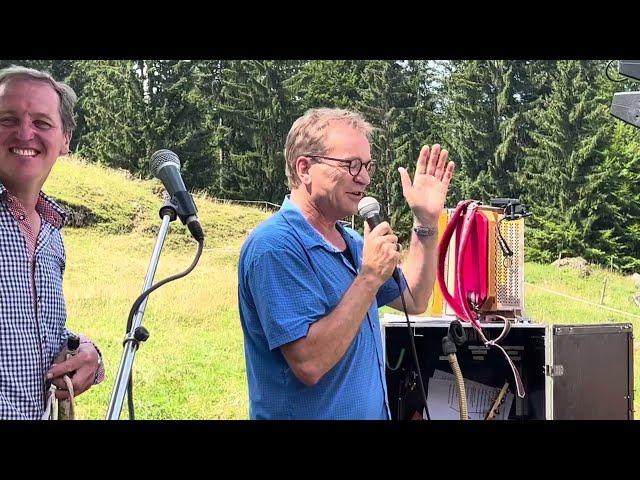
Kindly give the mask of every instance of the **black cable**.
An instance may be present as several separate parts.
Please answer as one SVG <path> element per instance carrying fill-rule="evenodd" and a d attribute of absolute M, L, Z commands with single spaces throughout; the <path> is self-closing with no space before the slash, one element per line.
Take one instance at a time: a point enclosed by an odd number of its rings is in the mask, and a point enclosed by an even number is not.
<path fill-rule="evenodd" d="M 427 403 L 427 399 L 420 368 L 415 344 L 414 337 L 411 330 L 411 327 L 403 291 L 401 283 L 395 274 L 394 279 L 399 287 L 400 295 L 407 324 L 413 358 L 415 363 L 418 375 L 418 382 L 419 384 L 425 411 L 427 416 L 427 420 L 431 420 Z M 401 273 L 407 285 L 407 289 L 411 294 L 406 278 L 399 268 L 397 271 Z M 397 415 L 401 415 L 399 411 Z"/>
<path fill-rule="evenodd" d="M 127 400 L 129 415 L 129 419 L 131 420 L 135 420 L 134 406 L 133 401 L 133 386 L 132 377 L 133 373 L 131 372 L 128 382 L 127 387 Z"/>
<path fill-rule="evenodd" d="M 618 83 L 621 82 L 628 80 L 626 78 L 622 78 L 618 80 L 613 79 L 609 74 L 609 69 L 610 65 L 614 62 L 614 60 L 610 60 L 607 65 L 605 69 L 605 74 L 610 81 Z"/>
<path fill-rule="evenodd" d="M 496 229 L 498 237 L 498 242 L 504 256 L 507 257 L 513 256 L 513 252 L 504 238 L 501 232 L 500 228 L 501 224 L 505 218 L 504 216 L 497 222 Z"/>
<path fill-rule="evenodd" d="M 148 295 L 160 287 L 170 282 L 181 278 L 189 274 L 196 266 L 202 254 L 204 244 L 204 240 L 200 239 L 198 242 L 198 246 L 195 258 L 189 267 L 183 272 L 170 276 L 156 283 L 140 294 L 134 302 L 129 313 L 126 331 L 126 335 L 129 336 L 132 325 L 133 318 L 144 300 Z M 131 371 L 129 377 L 127 391 L 129 415 L 130 420 L 134 420 L 135 418 L 132 393 L 133 385 L 132 376 L 133 378 L 133 371 Z M 133 341 L 135 348 L 138 348 L 139 341 L 126 339 L 125 341 Z"/>

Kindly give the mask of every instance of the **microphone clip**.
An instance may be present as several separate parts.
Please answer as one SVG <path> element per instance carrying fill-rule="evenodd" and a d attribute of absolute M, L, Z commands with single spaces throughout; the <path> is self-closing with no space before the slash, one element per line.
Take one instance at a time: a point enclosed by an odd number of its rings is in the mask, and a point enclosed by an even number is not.
<path fill-rule="evenodd" d="M 170 222 L 175 221 L 178 215 L 178 208 L 176 204 L 172 202 L 172 200 L 168 198 L 165 198 L 165 202 L 159 210 L 159 216 L 161 220 L 165 216 L 169 216 Z"/>

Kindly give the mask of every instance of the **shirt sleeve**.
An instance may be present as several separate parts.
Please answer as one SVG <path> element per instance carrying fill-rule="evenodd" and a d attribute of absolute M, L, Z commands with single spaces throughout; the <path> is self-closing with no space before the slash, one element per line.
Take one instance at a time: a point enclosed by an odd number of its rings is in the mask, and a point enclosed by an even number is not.
<path fill-rule="evenodd" d="M 271 350 L 306 336 L 310 325 L 330 312 L 331 307 L 327 302 L 322 288 L 306 255 L 285 248 L 266 251 L 253 261 L 246 272 L 245 279 L 248 289 L 251 293 L 258 317 Z"/>
<path fill-rule="evenodd" d="M 401 294 L 407 287 L 406 280 L 399 267 L 398 270 L 400 271 L 401 289 L 399 289 L 398 285 L 392 275 L 380 288 L 377 293 L 376 298 L 378 306 L 379 307 L 385 306 L 393 301 L 397 298 L 399 298 Z"/>

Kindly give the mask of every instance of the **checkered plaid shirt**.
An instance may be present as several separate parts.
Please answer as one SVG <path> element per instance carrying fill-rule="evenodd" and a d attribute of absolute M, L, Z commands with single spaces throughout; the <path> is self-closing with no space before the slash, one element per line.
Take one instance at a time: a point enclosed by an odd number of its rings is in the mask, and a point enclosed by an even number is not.
<path fill-rule="evenodd" d="M 46 389 L 45 375 L 56 356 L 65 344 L 69 332 L 65 327 L 66 311 L 62 288 L 62 282 L 66 259 L 64 246 L 60 231 L 65 219 L 65 212 L 54 202 L 41 192 L 36 208 L 42 219 L 40 232 L 34 233 L 26 220 L 26 212 L 17 198 L 13 196 L 0 183 L 0 419 L 40 419 L 44 410 Z M 105 377 L 102 364 L 95 383 Z"/>

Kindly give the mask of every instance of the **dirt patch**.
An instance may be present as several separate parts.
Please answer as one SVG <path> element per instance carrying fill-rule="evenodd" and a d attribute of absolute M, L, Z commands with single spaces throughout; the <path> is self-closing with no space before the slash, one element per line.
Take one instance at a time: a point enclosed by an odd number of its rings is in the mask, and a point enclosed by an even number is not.
<path fill-rule="evenodd" d="M 106 219 L 96 214 L 87 206 L 71 204 L 55 198 L 56 203 L 65 210 L 67 217 L 66 215 L 65 225 L 77 228 L 82 228 L 106 221 Z"/>

